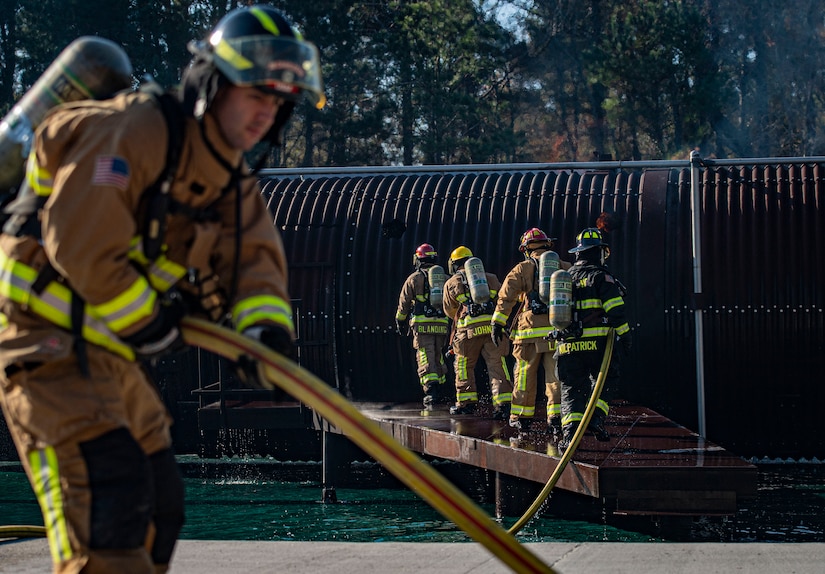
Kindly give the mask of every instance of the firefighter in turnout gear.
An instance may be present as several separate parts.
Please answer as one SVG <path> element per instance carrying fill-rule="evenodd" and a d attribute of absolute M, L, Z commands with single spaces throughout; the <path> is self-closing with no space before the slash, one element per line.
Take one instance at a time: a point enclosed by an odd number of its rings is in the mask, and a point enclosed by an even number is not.
<path fill-rule="evenodd" d="M 552 249 L 555 240 L 538 228 L 531 228 L 523 234 L 520 240 L 519 251 L 524 254 L 525 260 L 517 264 L 506 276 L 499 291 L 496 309 L 492 317 L 492 340 L 497 344 L 505 335 L 505 329 L 512 310 L 518 304 L 518 314 L 512 321 L 512 328 L 509 336 L 513 343 L 513 355 L 516 360 L 513 375 L 514 388 L 509 422 L 510 426 L 524 430 L 528 429 L 535 415 L 538 369 L 543 366 L 544 376 L 544 391 L 547 398 L 547 418 L 548 428 L 555 437 L 561 434 L 560 386 L 556 377 L 555 342 L 549 336 L 553 329 L 550 323 L 547 304 L 541 300 L 539 292 L 539 269 L 541 255 Z M 560 268 L 569 269 L 571 264 L 565 261 L 558 261 Z"/>
<path fill-rule="evenodd" d="M 26 177 L 18 201 L 34 200 L 28 213 L 17 203 L 0 239 L 0 400 L 12 437 L 43 512 L 55 573 L 158 573 L 167 571 L 184 517 L 184 490 L 171 447 L 171 418 L 141 363 L 182 348 L 179 320 L 186 314 L 224 323 L 286 355 L 293 355 L 294 333 L 283 244 L 243 155 L 260 141 L 276 143 L 297 99 L 304 93 L 320 105 L 323 101 L 317 49 L 303 39 L 280 12 L 266 5 L 237 9 L 224 16 L 206 41 L 193 46 L 194 57 L 171 101 L 179 109 L 179 133 L 175 136 L 159 98 L 141 91 L 120 94 L 106 101 L 84 101 L 54 108 L 38 127 L 28 160 Z M 180 145 L 177 165 L 164 192 L 154 192 L 177 140 Z M 153 239 L 159 242 L 157 253 L 149 249 Z"/>
<path fill-rule="evenodd" d="M 448 339 L 449 321 L 443 311 L 443 291 L 445 276 L 442 268 L 437 265 L 437 252 L 433 246 L 425 243 L 418 247 L 413 256 L 414 272 L 407 277 L 400 292 L 395 320 L 398 335 L 406 335 L 410 329 L 413 335 L 413 347 L 416 351 L 417 372 L 424 395 L 424 407 L 430 410 L 441 395 L 441 385 L 445 383 L 447 370 L 443 350 L 447 345 Z"/>
<path fill-rule="evenodd" d="M 610 326 L 614 329 L 620 345 L 629 350 L 631 343 L 631 333 L 626 317 L 624 301 L 616 280 L 604 265 L 610 253 L 608 245 L 603 242 L 601 232 L 595 228 L 586 228 L 577 237 L 577 245 L 568 252 L 575 254 L 576 261 L 569 270 L 572 279 L 575 308 L 574 324 L 563 332 L 557 344 L 557 370 L 562 389 L 562 423 L 563 435 L 558 447 L 562 451 L 568 447 L 578 425 L 583 418 L 585 409 L 601 366 Z M 608 403 L 602 399 L 598 404 L 588 427 L 600 442 L 610 440 L 604 425 L 604 420 L 608 413 Z"/>
<path fill-rule="evenodd" d="M 475 382 L 475 367 L 480 356 L 484 359 L 489 375 L 493 406 L 493 418 L 504 421 L 509 415 L 512 392 L 512 384 L 505 359 L 508 352 L 508 341 L 504 338 L 495 345 L 490 338 L 492 314 L 495 308 L 500 282 L 494 274 L 483 271 L 483 266 L 467 247 L 461 245 L 450 254 L 449 269 L 453 276 L 445 283 L 444 296 L 444 312 L 454 323 L 452 346 L 455 356 L 455 370 L 456 404 L 450 408 L 450 414 L 474 414 L 478 401 L 478 395 Z M 477 265 L 468 271 L 468 261 Z"/>

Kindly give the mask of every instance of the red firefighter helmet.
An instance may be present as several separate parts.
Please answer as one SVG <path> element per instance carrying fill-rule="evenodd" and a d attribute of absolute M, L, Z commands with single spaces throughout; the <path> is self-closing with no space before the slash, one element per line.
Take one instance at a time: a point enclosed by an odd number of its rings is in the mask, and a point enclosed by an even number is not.
<path fill-rule="evenodd" d="M 413 264 L 417 267 L 424 263 L 434 264 L 437 263 L 437 251 L 431 244 L 425 243 L 416 248 L 413 258 Z"/>
<path fill-rule="evenodd" d="M 553 243 L 557 239 L 548 237 L 547 234 L 538 228 L 531 228 L 522 235 L 520 240 L 519 251 L 523 253 L 527 250 L 529 244 L 535 243 L 542 244 L 546 244 L 548 248 L 552 247 Z"/>

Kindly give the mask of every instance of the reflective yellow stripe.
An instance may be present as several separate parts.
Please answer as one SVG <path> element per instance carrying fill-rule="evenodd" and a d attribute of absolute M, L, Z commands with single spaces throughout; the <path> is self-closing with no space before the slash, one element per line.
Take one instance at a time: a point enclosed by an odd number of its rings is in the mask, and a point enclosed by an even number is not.
<path fill-rule="evenodd" d="M 484 315 L 480 315 L 476 317 L 471 317 L 469 314 L 460 319 L 456 324 L 456 328 L 466 328 L 480 324 L 489 325 L 491 321 L 491 316 L 488 314 Z"/>
<path fill-rule="evenodd" d="M 280 36 L 280 30 L 276 24 L 265 11 L 257 7 L 253 7 L 248 10 L 249 12 L 256 17 L 262 26 L 274 36 Z"/>
<path fill-rule="evenodd" d="M 507 364 L 505 356 L 501 356 L 501 365 L 507 381 L 512 382 L 512 380 Z"/>
<path fill-rule="evenodd" d="M 584 300 L 580 300 L 576 302 L 576 309 L 603 309 L 601 300 L 597 299 L 586 299 Z"/>
<path fill-rule="evenodd" d="M 40 450 L 31 452 L 28 457 L 32 475 L 33 488 L 43 516 L 53 563 L 57 564 L 72 557 L 72 552 L 64 512 L 57 459 L 53 446 Z"/>
<path fill-rule="evenodd" d="M 515 383 L 515 387 L 522 391 L 526 391 L 527 374 L 529 366 L 529 362 L 521 359 L 517 359 L 516 370 L 518 374 Z"/>
<path fill-rule="evenodd" d="M 159 292 L 164 293 L 170 289 L 180 279 L 186 275 L 186 269 L 182 266 L 168 259 L 162 254 L 153 261 L 149 261 L 142 252 L 142 237 L 136 237 L 132 239 L 129 254 L 129 259 L 139 264 L 146 274 L 152 287 Z"/>
<path fill-rule="evenodd" d="M 544 338 L 550 335 L 555 330 L 552 326 L 545 327 L 533 327 L 512 331 L 512 338 L 515 340 L 537 338 Z"/>
<path fill-rule="evenodd" d="M 583 413 L 579 412 L 575 412 L 567 415 L 563 416 L 561 422 L 563 426 L 574 423 L 580 422 L 583 418 Z"/>
<path fill-rule="evenodd" d="M 57 326 L 69 330 L 71 326 L 70 311 L 71 291 L 64 285 L 55 281 L 50 282 L 40 295 L 33 293 L 32 285 L 38 274 L 36 270 L 22 263 L 12 260 L 0 249 L 0 295 L 26 307 L 31 312 L 50 321 Z M 99 317 L 95 316 L 91 307 L 87 304 L 84 311 L 84 322 L 82 333 L 84 339 L 107 349 L 129 360 L 133 360 L 135 356 L 132 348 L 120 341 L 117 337 Z"/>
<path fill-rule="evenodd" d="M 583 328 L 582 335 L 579 339 L 593 338 L 600 337 L 604 337 L 608 334 L 610 327 L 606 326 L 592 327 Z"/>
<path fill-rule="evenodd" d="M 522 415 L 526 418 L 532 418 L 535 414 L 535 406 L 529 407 L 513 403 L 511 406 L 511 415 Z"/>
<path fill-rule="evenodd" d="M 95 313 L 105 321 L 113 331 L 119 332 L 152 315 L 157 297 L 157 292 L 151 288 L 148 281 L 140 275 L 127 290 L 105 303 L 92 307 Z"/>
<path fill-rule="evenodd" d="M 423 387 L 426 387 L 428 383 L 434 382 L 438 382 L 441 378 L 436 374 L 430 373 L 425 375 L 420 378 L 420 382 Z"/>
<path fill-rule="evenodd" d="M 495 311 L 492 316 L 492 321 L 502 326 L 505 326 L 507 322 L 508 316 L 498 311 Z"/>
<path fill-rule="evenodd" d="M 493 403 L 496 405 L 500 405 L 510 403 L 512 399 L 511 393 L 501 393 L 493 398 Z"/>
<path fill-rule="evenodd" d="M 464 356 L 456 355 L 454 368 L 458 379 L 463 380 L 467 380 L 467 358 Z"/>
<path fill-rule="evenodd" d="M 39 196 L 49 196 L 53 190 L 53 179 L 51 174 L 46 170 L 38 165 L 35 152 L 33 150 L 28 157 L 26 180 L 29 186 L 34 193 Z"/>
<path fill-rule="evenodd" d="M 616 298 L 610 299 L 604 303 L 604 308 L 606 312 L 611 310 L 624 304 L 623 300 L 620 296 Z"/>
<path fill-rule="evenodd" d="M 441 324 L 445 325 L 448 323 L 448 319 L 445 317 L 440 318 L 438 317 L 428 317 L 421 315 L 413 315 L 411 323 L 414 324 Z"/>
<path fill-rule="evenodd" d="M 294 331 L 293 321 L 291 317 L 292 311 L 290 304 L 279 297 L 268 295 L 259 295 L 244 299 L 235 306 L 232 313 L 237 332 L 241 332 L 249 326 L 266 321 L 270 321 L 283 326 L 290 332 Z"/>

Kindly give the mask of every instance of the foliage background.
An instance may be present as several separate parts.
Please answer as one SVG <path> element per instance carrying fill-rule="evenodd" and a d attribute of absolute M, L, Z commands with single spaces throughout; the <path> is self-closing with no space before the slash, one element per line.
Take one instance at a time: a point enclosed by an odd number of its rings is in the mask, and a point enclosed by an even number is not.
<path fill-rule="evenodd" d="M 320 112 L 303 103 L 289 126 L 285 145 L 272 156 L 271 166 L 321 166 L 585 161 L 600 157 L 635 160 L 685 158 L 693 148 L 706 157 L 760 157 L 825 155 L 825 0 L 793 0 L 779 3 L 766 0 L 370 0 L 273 0 L 321 50 L 328 105 Z M 83 34 L 99 35 L 121 43 L 131 58 L 137 79 L 148 72 L 166 86 L 177 82 L 189 59 L 186 42 L 201 38 L 230 9 L 250 2 L 199 0 L 0 0 L 0 112 L 6 113 L 70 41 Z"/>

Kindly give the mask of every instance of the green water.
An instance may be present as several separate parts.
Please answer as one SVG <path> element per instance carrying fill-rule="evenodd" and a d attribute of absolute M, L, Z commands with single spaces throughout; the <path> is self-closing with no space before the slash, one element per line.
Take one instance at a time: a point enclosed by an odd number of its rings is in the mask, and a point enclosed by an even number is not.
<path fill-rule="evenodd" d="M 461 542 L 469 540 L 463 533 L 408 489 L 389 487 L 336 489 L 339 503 L 327 504 L 321 503 L 320 465 L 231 460 L 200 462 L 182 456 L 181 465 L 185 478 L 187 518 L 181 536 L 185 539 L 331 541 L 373 542 Z M 690 539 L 729 541 L 825 542 L 825 470 L 822 465 L 770 466 L 760 467 L 759 497 L 734 517 L 713 522 L 694 521 L 690 527 Z M 594 541 L 641 542 L 663 540 L 659 536 L 609 525 L 606 520 L 577 520 L 554 516 L 548 506 L 517 535 L 522 542 L 590 542 Z M 38 507 L 24 474 L 16 463 L 0 463 L 0 524 L 43 524 Z M 377 484 L 373 467 L 364 472 L 372 484 Z M 481 507 L 493 515 L 494 505 L 481 503 Z M 516 520 L 507 519 L 502 525 L 506 528 Z"/>

